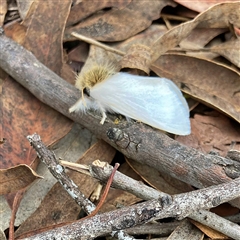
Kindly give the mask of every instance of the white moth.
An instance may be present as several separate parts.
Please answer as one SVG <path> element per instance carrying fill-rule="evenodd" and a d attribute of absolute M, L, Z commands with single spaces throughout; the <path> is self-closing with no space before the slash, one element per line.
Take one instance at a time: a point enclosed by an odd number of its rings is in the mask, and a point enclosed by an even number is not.
<path fill-rule="evenodd" d="M 173 82 L 165 78 L 138 76 L 122 72 L 116 73 L 112 72 L 103 67 L 96 66 L 95 68 L 85 74 L 77 77 L 76 83 L 76 87 L 82 91 L 82 96 L 69 110 L 70 112 L 79 111 L 85 112 L 89 109 L 93 109 L 99 111 L 102 115 L 101 124 L 103 124 L 106 118 L 106 111 L 115 112 L 147 124 L 153 127 L 172 133 L 180 135 L 186 135 L 190 134 L 189 108 L 187 103 L 181 92 Z"/>

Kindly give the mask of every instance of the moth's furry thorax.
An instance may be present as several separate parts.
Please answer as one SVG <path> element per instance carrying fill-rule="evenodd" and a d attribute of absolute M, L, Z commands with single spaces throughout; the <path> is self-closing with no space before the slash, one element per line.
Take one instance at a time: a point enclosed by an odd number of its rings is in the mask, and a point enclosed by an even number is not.
<path fill-rule="evenodd" d="M 75 86 L 80 90 L 83 90 L 84 88 L 88 88 L 90 89 L 96 84 L 101 82 L 105 80 L 116 73 L 116 70 L 114 66 L 105 64 L 107 65 L 98 65 L 92 66 L 90 70 L 86 70 L 82 73 L 78 74 L 76 78 L 76 82 Z"/>

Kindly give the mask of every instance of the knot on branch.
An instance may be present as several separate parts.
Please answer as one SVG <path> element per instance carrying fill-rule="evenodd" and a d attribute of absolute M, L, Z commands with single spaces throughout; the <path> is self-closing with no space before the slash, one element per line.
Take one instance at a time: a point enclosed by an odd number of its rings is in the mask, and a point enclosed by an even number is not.
<path fill-rule="evenodd" d="M 111 128 L 107 131 L 107 135 L 109 139 L 115 142 L 115 144 L 121 148 L 125 149 L 129 146 L 130 142 L 130 140 L 129 135 L 122 130 L 118 128 Z"/>
<path fill-rule="evenodd" d="M 27 138 L 32 146 L 33 142 L 37 142 L 41 141 L 41 137 L 36 133 L 32 134 L 34 135 L 28 135 Z"/>
<path fill-rule="evenodd" d="M 141 143 L 141 139 L 139 140 L 135 139 L 131 139 L 130 134 L 129 134 L 118 128 L 111 128 L 107 131 L 107 135 L 110 140 L 114 141 L 114 143 L 118 146 L 123 149 L 129 148 L 130 146 L 131 150 L 135 150 L 137 152 L 139 148 Z M 132 137 L 133 138 L 135 138 L 134 133 Z"/>

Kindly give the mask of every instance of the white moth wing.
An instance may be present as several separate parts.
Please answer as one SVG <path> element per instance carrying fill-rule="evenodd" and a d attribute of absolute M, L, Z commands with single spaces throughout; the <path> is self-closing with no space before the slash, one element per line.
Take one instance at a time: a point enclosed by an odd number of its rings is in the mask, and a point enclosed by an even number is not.
<path fill-rule="evenodd" d="M 181 92 L 173 82 L 165 78 L 153 77 L 145 77 L 133 75 L 126 73 L 117 73 L 111 77 L 95 85 L 90 92 L 91 97 L 97 100 L 101 105 L 113 110 L 113 111 L 142 122 L 159 129 L 172 133 L 183 135 L 190 134 L 190 129 L 189 110 L 186 101 Z"/>

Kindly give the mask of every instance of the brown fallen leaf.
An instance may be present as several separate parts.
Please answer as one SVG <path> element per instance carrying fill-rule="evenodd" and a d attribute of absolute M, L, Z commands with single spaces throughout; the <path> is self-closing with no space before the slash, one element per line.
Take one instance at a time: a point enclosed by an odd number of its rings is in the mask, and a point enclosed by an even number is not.
<path fill-rule="evenodd" d="M 6 140 L 3 147 L 4 151 L 4 159 L 0 164 L 3 169 L 18 164 L 23 163 L 30 164 L 36 156 L 34 152 L 27 141 L 26 136 L 35 132 L 40 133 L 46 144 L 51 144 L 59 139 L 69 131 L 72 125 L 72 121 L 62 115 L 51 108 L 43 104 L 24 88 L 10 78 L 3 79 L 3 92 L 2 96 L 3 108 L 3 119 L 1 119 L 3 128 L 3 136 Z M 50 1 L 34 1 L 34 11 L 31 12 L 31 20 L 26 31 L 25 44 L 28 48 L 28 50 L 32 51 L 37 58 L 54 71 L 60 75 L 62 67 L 62 34 L 71 5 L 71 0 L 62 2 Z M 21 59 L 17 59 L 14 61 L 21 61 Z M 49 11 L 55 14 L 48 14 Z M 49 24 L 42 24 L 47 22 Z"/>
<path fill-rule="evenodd" d="M 29 50 L 37 57 L 39 61 L 46 65 L 53 71 L 57 74 L 60 75 L 63 62 L 62 35 L 70 9 L 71 4 L 71 0 L 67 0 L 63 1 L 35 1 L 36 6 L 34 11 L 31 17 L 32 20 L 28 26 L 27 34 L 25 39 L 24 46 Z"/>
<path fill-rule="evenodd" d="M 223 65 L 211 61 L 185 55 L 181 54 L 165 54 L 160 57 L 152 66 L 151 68 L 157 75 L 168 78 L 175 82 L 180 87 L 182 91 L 188 94 L 192 97 L 206 104 L 223 112 L 237 121 L 240 122 L 240 77 L 239 73 Z"/>
<path fill-rule="evenodd" d="M 127 6 L 121 9 L 117 9 L 113 8 L 107 11 L 97 12 L 77 25 L 73 27 L 67 28 L 65 32 L 64 41 L 75 40 L 71 35 L 72 32 L 76 32 L 85 36 L 93 38 L 100 41 L 106 41 L 111 42 L 124 40 L 144 30 L 149 27 L 152 23 L 152 21 L 157 19 L 160 17 L 160 13 L 163 8 L 168 5 L 175 6 L 175 4 L 171 1 L 166 0 L 146 1 L 142 1 L 132 0 Z"/>
<path fill-rule="evenodd" d="M 1 97 L 1 100 L 3 104 L 3 118 L 0 119 L 2 127 L 2 136 L 6 139 L 3 145 L 3 159 L 0 163 L 0 168 L 6 168 L 23 163 L 29 164 L 36 158 L 36 153 L 33 151 L 26 138 L 27 135 L 36 132 L 41 133 L 42 137 L 47 144 L 51 144 L 56 141 L 67 133 L 72 125 L 72 122 L 68 119 L 41 102 L 37 99 L 27 90 L 11 78 L 8 78 L 3 80 L 3 93 Z"/>
<path fill-rule="evenodd" d="M 77 23 L 78 23 L 84 19 L 98 11 L 103 10 L 106 8 L 111 8 L 122 9 L 128 5 L 131 1 L 132 0 L 117 0 L 119 1 L 113 0 L 101 0 L 94 4 L 92 2 L 87 0 L 84 0 L 77 4 L 72 7 L 68 18 L 66 26 L 71 26 Z"/>
<path fill-rule="evenodd" d="M 0 195 L 3 195 L 11 193 L 16 192 L 30 185 L 33 181 L 42 177 L 38 175 L 35 171 L 28 166 L 24 164 L 22 164 L 6 169 L 0 169 L 0 186 L 1 184 L 0 191 Z"/>

